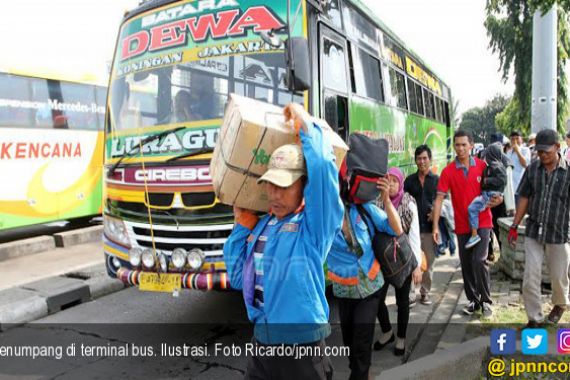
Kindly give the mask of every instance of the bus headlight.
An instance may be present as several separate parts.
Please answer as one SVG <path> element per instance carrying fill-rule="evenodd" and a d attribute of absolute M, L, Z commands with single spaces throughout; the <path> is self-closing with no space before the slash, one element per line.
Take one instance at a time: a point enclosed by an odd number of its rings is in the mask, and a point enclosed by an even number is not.
<path fill-rule="evenodd" d="M 168 268 L 168 264 L 167 259 L 165 254 L 161 253 L 158 256 L 158 261 L 162 272 L 167 272 Z"/>
<path fill-rule="evenodd" d="M 180 248 L 177 248 L 173 250 L 171 257 L 171 261 L 175 268 L 180 269 L 185 265 L 186 261 L 187 253 L 184 249 Z"/>
<path fill-rule="evenodd" d="M 103 220 L 104 228 L 104 232 L 107 237 L 115 242 L 125 246 L 130 247 L 130 243 L 126 227 L 123 221 L 106 215 L 104 215 Z"/>
<path fill-rule="evenodd" d="M 154 255 L 152 249 L 145 249 L 143 253 L 142 254 L 142 262 L 144 267 L 149 268 L 149 269 L 154 267 L 155 263 Z"/>
<path fill-rule="evenodd" d="M 205 258 L 205 256 L 202 250 L 197 248 L 194 248 L 188 252 L 187 259 L 188 265 L 189 265 L 191 269 L 196 270 L 200 269 L 202 266 L 204 262 Z"/>
<path fill-rule="evenodd" d="M 129 251 L 129 260 L 131 265 L 135 267 L 139 266 L 141 263 L 141 258 L 143 251 L 143 249 L 139 247 L 135 247 Z"/>

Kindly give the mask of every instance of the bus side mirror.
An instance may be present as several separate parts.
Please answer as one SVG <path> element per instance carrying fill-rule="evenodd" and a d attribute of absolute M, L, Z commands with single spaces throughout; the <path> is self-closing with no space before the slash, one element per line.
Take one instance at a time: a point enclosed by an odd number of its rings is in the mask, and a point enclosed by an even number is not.
<path fill-rule="evenodd" d="M 285 41 L 286 56 L 287 62 L 287 66 L 286 85 L 289 90 L 295 92 L 301 92 L 310 89 L 310 69 L 308 39 L 300 37 L 292 37 Z"/>

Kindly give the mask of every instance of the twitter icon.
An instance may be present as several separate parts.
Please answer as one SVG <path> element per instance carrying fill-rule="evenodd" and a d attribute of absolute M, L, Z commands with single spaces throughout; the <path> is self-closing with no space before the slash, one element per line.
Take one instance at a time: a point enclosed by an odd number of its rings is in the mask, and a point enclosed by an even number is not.
<path fill-rule="evenodd" d="M 524 329 L 522 332 L 522 353 L 530 355 L 542 355 L 547 354 L 548 350 L 548 338 L 547 329 L 542 329 L 534 328 L 532 329 Z"/>

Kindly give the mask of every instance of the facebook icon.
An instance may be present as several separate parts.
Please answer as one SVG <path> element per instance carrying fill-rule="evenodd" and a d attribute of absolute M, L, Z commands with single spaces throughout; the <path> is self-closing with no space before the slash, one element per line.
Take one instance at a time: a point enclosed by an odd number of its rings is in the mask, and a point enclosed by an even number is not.
<path fill-rule="evenodd" d="M 516 334 L 515 330 L 509 329 L 494 329 L 491 331 L 490 346 L 490 350 L 493 355 L 508 355 L 516 353 Z"/>

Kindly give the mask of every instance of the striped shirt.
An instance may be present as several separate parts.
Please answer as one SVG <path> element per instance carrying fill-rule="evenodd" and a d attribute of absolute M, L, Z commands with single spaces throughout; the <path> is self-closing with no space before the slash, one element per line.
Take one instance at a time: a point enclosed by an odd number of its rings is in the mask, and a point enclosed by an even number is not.
<path fill-rule="evenodd" d="M 277 217 L 273 217 L 267 224 L 258 239 L 253 250 L 255 274 L 254 287 L 254 305 L 262 310 L 264 306 L 264 281 L 263 256 L 268 238 L 272 233 L 278 223 Z"/>
<path fill-rule="evenodd" d="M 526 224 L 526 235 L 542 243 L 553 244 L 563 244 L 570 241 L 569 231 L 570 213 L 570 173 L 568 162 L 559 155 L 560 159 L 556 168 L 549 174 L 539 159 L 531 163 L 523 175 L 517 192 L 520 196 L 529 198 L 528 217 Z"/>

